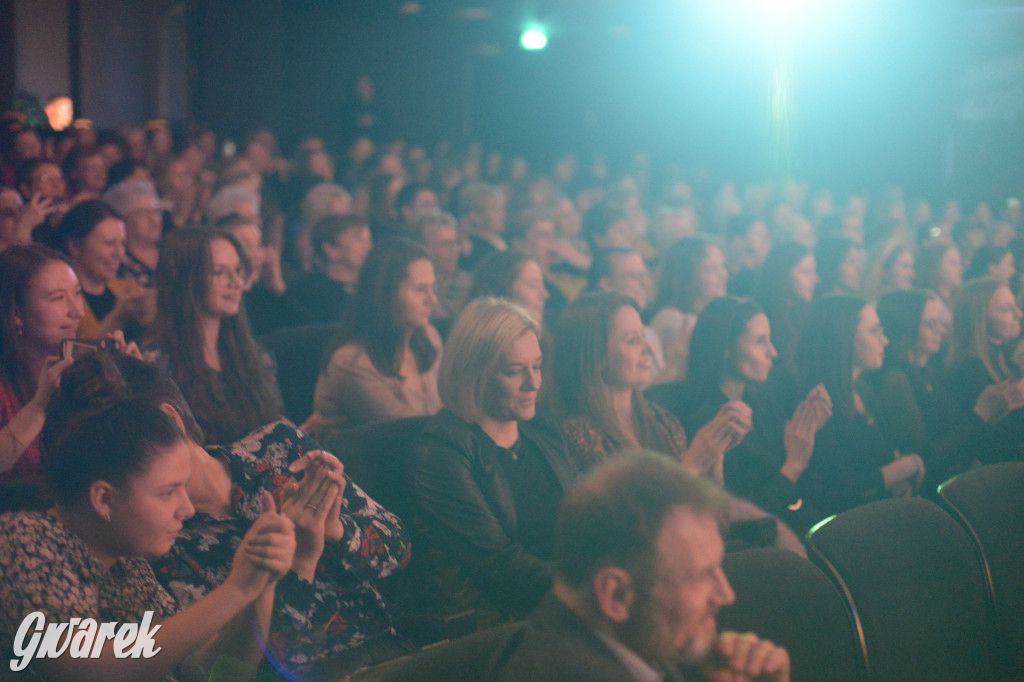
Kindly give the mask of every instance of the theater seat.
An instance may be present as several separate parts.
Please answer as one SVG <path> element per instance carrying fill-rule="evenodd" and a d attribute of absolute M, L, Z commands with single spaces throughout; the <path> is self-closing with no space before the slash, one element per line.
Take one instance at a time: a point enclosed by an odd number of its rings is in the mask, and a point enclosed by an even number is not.
<path fill-rule="evenodd" d="M 720 629 L 754 633 L 786 648 L 791 657 L 793 682 L 860 682 L 865 679 L 863 647 L 851 612 L 843 596 L 822 571 L 809 561 L 791 552 L 775 548 L 761 548 L 726 554 L 723 567 L 736 594 L 736 603 L 720 612 L 718 619 Z"/>
<path fill-rule="evenodd" d="M 321 444 L 340 459 L 351 479 L 372 498 L 402 519 L 410 536 L 415 531 L 411 526 L 413 515 L 412 500 L 407 481 L 407 464 L 412 445 L 430 417 L 420 416 L 365 425 L 342 431 Z M 476 612 L 471 610 L 452 613 L 438 599 L 433 556 L 423 537 L 417 536 L 413 538 L 411 559 L 405 571 L 396 574 L 377 584 L 384 594 L 397 609 L 401 632 L 417 645 L 422 646 L 447 639 L 453 639 L 474 631 L 477 626 Z"/>
<path fill-rule="evenodd" d="M 283 399 L 285 416 L 297 424 L 302 424 L 312 413 L 314 393 L 323 357 L 329 343 L 341 330 L 341 325 L 323 325 L 318 324 L 274 330 L 260 337 L 259 342 L 275 357 L 277 382 Z"/>
<path fill-rule="evenodd" d="M 939 501 L 962 523 L 978 544 L 985 558 L 989 572 L 991 594 L 994 602 L 996 625 L 996 658 L 1003 679 L 1024 680 L 1024 463 L 1012 462 L 986 466 L 959 475 L 939 487 Z"/>
<path fill-rule="evenodd" d="M 927 680 L 931 682 L 986 682 L 996 679 L 991 649 L 992 612 L 987 593 L 983 560 L 967 532 L 937 505 L 921 498 L 898 498 L 876 502 L 841 513 L 816 525 L 808 534 L 809 555 L 848 597 L 864 638 L 868 676 L 871 681 Z"/>
<path fill-rule="evenodd" d="M 353 676 L 351 682 L 466 682 L 482 680 L 490 662 L 494 659 L 500 659 L 502 650 L 513 650 L 525 627 L 525 622 L 516 622 L 488 630 L 481 631 L 453 641 L 429 647 L 412 656 L 388 662 Z"/>

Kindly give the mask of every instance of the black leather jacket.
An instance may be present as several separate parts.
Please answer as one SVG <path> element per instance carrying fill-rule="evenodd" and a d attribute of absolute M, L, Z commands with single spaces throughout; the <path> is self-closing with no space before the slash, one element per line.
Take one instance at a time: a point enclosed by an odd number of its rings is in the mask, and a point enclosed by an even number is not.
<path fill-rule="evenodd" d="M 465 421 L 448 410 L 443 410 L 428 422 L 413 447 L 409 474 L 416 512 L 415 528 L 440 562 L 439 570 L 453 569 L 470 583 L 445 586 L 443 579 L 439 588 L 450 593 L 442 596 L 451 607 L 472 608 L 485 611 L 492 605 L 504 616 L 520 616 L 530 612 L 552 585 L 552 571 L 549 563 L 527 552 L 517 541 L 517 515 L 509 483 L 498 458 L 500 448 L 479 426 Z M 528 422 L 520 422 L 520 438 L 531 441 L 543 455 L 564 492 L 570 487 L 577 471 L 569 458 L 565 438 L 552 420 L 538 417 Z"/>

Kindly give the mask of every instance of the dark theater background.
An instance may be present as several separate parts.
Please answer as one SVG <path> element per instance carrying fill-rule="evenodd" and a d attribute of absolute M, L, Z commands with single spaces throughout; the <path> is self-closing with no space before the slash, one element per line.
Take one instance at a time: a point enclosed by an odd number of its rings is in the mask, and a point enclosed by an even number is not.
<path fill-rule="evenodd" d="M 417 0 L 1 0 L 0 5 L 0 104 L 6 109 L 17 91 L 44 99 L 65 91 L 75 99 L 78 114 L 108 129 L 160 116 L 179 126 L 202 121 L 236 139 L 260 125 L 277 130 L 285 147 L 313 131 L 337 146 L 341 118 L 352 105 L 355 79 L 365 74 L 374 80 L 384 133 L 420 143 L 481 141 L 485 148 L 524 154 L 542 164 L 569 150 L 585 155 L 600 150 L 619 160 L 641 150 L 738 180 L 793 175 L 843 191 L 893 182 L 920 196 L 1002 196 L 1018 192 L 1024 164 L 1024 7 L 1020 2 L 797 0 Z M 545 50 L 521 50 L 519 35 L 533 21 L 544 27 L 550 39 Z"/>

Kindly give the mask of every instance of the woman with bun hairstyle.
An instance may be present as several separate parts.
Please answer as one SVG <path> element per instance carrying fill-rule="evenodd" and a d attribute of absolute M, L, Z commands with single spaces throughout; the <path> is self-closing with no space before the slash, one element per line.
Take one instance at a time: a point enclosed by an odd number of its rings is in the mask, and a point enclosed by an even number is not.
<path fill-rule="evenodd" d="M 260 643 L 266 636 L 277 581 L 290 569 L 296 546 L 294 523 L 278 512 L 271 496 L 264 496 L 256 519 L 235 550 L 224 582 L 180 613 L 178 602 L 159 585 L 146 559 L 168 553 L 194 509 L 186 489 L 190 473 L 188 446 L 178 425 L 161 409 L 137 400 L 114 397 L 77 405 L 62 393 L 51 404 L 44 436 L 44 470 L 55 501 L 47 511 L 23 511 L 0 515 L 0 647 L 11 652 L 16 634 L 30 614 L 40 612 L 48 623 L 75 623 L 77 619 L 159 625 L 158 631 L 151 627 L 153 657 L 117 657 L 114 641 L 93 649 L 93 657 L 63 656 L 30 660 L 28 670 L 51 679 L 174 679 L 186 672 L 207 676 L 230 665 L 243 678 L 261 656 Z"/>
<path fill-rule="evenodd" d="M 261 500 L 268 494 L 278 501 L 280 511 L 296 525 L 297 550 L 289 571 L 279 581 L 272 607 L 274 615 L 266 648 L 267 657 L 277 669 L 300 679 L 321 679 L 409 652 L 408 644 L 396 631 L 391 610 L 375 583 L 403 568 L 409 556 L 409 542 L 401 522 L 364 493 L 345 473 L 340 462 L 292 424 L 282 419 L 263 426 L 228 446 L 203 446 L 202 432 L 176 384 L 158 367 L 118 353 L 80 360 L 66 374 L 60 390 L 87 405 L 109 395 L 125 395 L 165 411 L 183 432 L 191 471 L 185 488 L 194 504 L 195 514 L 186 519 L 170 554 L 151 560 L 158 582 L 184 606 L 213 591 L 229 574 L 235 549 L 261 513 Z"/>

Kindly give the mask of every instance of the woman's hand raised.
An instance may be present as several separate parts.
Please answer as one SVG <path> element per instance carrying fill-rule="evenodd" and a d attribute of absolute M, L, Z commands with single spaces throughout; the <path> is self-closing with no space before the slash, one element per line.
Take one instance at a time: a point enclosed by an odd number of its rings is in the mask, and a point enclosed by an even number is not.
<path fill-rule="evenodd" d="M 279 512 L 272 496 L 264 491 L 262 502 L 264 510 L 247 532 L 235 552 L 231 572 L 225 582 L 234 583 L 248 598 L 255 599 L 269 584 L 278 580 L 291 569 L 296 549 L 295 524 L 285 515 Z"/>

